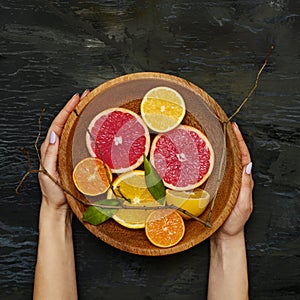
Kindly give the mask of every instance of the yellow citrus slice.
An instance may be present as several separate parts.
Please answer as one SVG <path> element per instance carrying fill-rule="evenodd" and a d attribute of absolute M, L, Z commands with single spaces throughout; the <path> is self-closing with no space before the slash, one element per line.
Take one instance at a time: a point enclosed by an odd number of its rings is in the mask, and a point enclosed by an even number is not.
<path fill-rule="evenodd" d="M 95 196 L 103 193 L 107 191 L 109 187 L 109 183 L 112 179 L 112 175 L 111 171 L 109 167 L 104 165 L 101 159 L 89 157 L 82 160 L 76 165 L 73 171 L 73 180 L 75 185 L 80 192 L 86 195 Z"/>
<path fill-rule="evenodd" d="M 150 242 L 156 246 L 164 248 L 170 247 L 175 245 L 180 242 L 184 235 L 185 231 L 185 225 L 183 219 L 175 210 L 169 209 L 157 209 L 150 214 L 147 219 L 145 229 L 146 235 Z"/>
<path fill-rule="evenodd" d="M 156 132 L 160 133 L 169 131 L 173 129 L 179 125 L 182 121 L 185 115 L 186 110 L 184 101 L 181 95 L 177 91 L 173 89 L 168 87 L 160 86 L 161 87 L 156 87 L 148 91 L 143 98 L 141 105 L 141 115 L 144 121 L 149 128 Z"/>
<path fill-rule="evenodd" d="M 155 206 L 159 206 L 159 203 L 153 197 L 148 190 L 145 179 L 145 172 L 141 170 L 134 170 L 122 174 L 116 178 L 113 184 L 114 191 L 117 196 L 121 198 L 128 199 L 124 201 L 124 205 L 127 205 L 128 207 L 135 206 L 133 207 L 139 206 L 141 209 L 119 209 L 113 217 L 114 220 L 120 224 L 128 228 L 136 229 L 145 227 L 145 223 L 148 216 L 152 210 L 148 209 L 146 210 L 142 208 L 143 206 L 148 207 Z M 113 193 L 111 189 L 109 189 L 107 195 L 107 199 L 112 199 L 116 197 Z"/>
<path fill-rule="evenodd" d="M 192 191 L 184 191 L 166 190 L 166 196 L 165 198 L 168 205 L 175 205 L 175 206 L 187 211 L 195 216 L 200 216 L 204 211 L 209 203 L 210 197 L 209 193 L 207 191 L 200 189 L 196 189 Z M 191 218 L 187 215 L 179 211 L 180 215 L 181 214 L 184 219 L 189 219 Z"/>

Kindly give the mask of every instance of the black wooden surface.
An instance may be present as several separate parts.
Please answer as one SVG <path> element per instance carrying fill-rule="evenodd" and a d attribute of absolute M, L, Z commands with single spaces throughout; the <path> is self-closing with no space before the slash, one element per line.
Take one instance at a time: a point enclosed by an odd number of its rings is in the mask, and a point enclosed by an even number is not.
<path fill-rule="evenodd" d="M 243 132 L 254 162 L 254 211 L 246 229 L 251 299 L 300 299 L 299 276 L 299 136 L 300 2 L 295 0 L 186 1 L 181 0 L 159 1 L 126 1 L 116 0 L 90 1 L 0 0 L 0 113 L 1 129 L 0 162 L 1 175 L 0 228 L 1 236 L 0 299 L 31 299 L 37 244 L 37 226 L 40 201 L 40 193 L 36 175 L 31 175 L 22 187 L 20 196 L 13 192 L 27 168 L 27 160 L 19 148 L 25 146 L 31 153 L 32 168 L 38 167 L 33 145 L 38 131 L 37 120 L 42 108 L 47 108 L 42 122 L 43 138 L 51 121 L 72 94 L 94 87 L 107 80 L 126 73 L 142 71 L 157 71 L 176 75 L 195 83 L 215 98 L 229 116 L 251 89 L 258 70 L 270 45 L 274 43 L 276 47 L 261 78 L 257 91 L 235 119 Z M 207 241 L 183 253 L 165 257 L 142 257 L 122 252 L 107 245 L 90 234 L 78 221 L 74 219 L 74 235 L 79 295 L 80 299 L 206 299 L 209 256 L 209 246 Z"/>

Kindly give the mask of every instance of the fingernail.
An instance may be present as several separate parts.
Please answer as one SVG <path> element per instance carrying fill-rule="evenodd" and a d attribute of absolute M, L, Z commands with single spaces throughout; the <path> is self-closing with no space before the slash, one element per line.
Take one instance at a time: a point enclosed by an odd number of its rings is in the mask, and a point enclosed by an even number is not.
<path fill-rule="evenodd" d="M 250 175 L 252 170 L 252 165 L 253 165 L 251 161 L 246 167 L 245 172 L 246 174 Z"/>
<path fill-rule="evenodd" d="M 239 128 L 238 124 L 235 122 L 233 123 L 236 128 Z"/>
<path fill-rule="evenodd" d="M 72 99 L 73 99 L 79 96 L 79 93 L 75 93 L 72 97 Z"/>
<path fill-rule="evenodd" d="M 90 91 L 88 90 L 90 89 L 85 89 L 83 93 L 82 92 L 82 96 L 83 96 Z"/>
<path fill-rule="evenodd" d="M 54 131 L 52 131 L 50 132 L 50 136 L 49 143 L 51 144 L 55 144 L 56 140 L 56 135 Z"/>

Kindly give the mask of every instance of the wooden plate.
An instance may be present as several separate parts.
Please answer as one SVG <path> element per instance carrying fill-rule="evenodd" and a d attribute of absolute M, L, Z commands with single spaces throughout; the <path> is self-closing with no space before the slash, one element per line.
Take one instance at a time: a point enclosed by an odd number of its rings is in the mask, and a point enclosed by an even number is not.
<path fill-rule="evenodd" d="M 64 128 L 61 139 L 59 153 L 59 171 L 63 186 L 75 196 L 87 200 L 84 196 L 79 193 L 73 183 L 72 176 L 73 167 L 80 160 L 89 155 L 85 145 L 85 137 L 86 129 L 95 115 L 107 108 L 121 106 L 132 110 L 138 113 L 141 100 L 148 90 L 157 86 L 167 86 L 175 89 L 182 95 L 186 103 L 187 113 L 183 122 L 203 130 L 212 144 L 215 154 L 215 164 L 213 172 L 203 187 L 212 194 L 216 194 L 215 202 L 210 221 L 212 225 L 211 229 L 194 220 L 186 221 L 186 234 L 179 244 L 165 249 L 154 246 L 147 239 L 143 229 L 134 230 L 125 228 L 111 219 L 100 225 L 94 226 L 83 222 L 84 226 L 93 234 L 106 243 L 121 250 L 140 255 L 157 256 L 172 254 L 186 250 L 198 244 L 212 235 L 223 223 L 230 213 L 236 201 L 241 181 L 241 170 L 240 153 L 235 136 L 230 125 L 226 124 L 226 152 L 224 164 L 221 163 L 224 144 L 223 123 L 229 119 L 218 104 L 203 90 L 191 83 L 178 77 L 160 73 L 145 72 L 131 74 L 119 77 L 106 82 L 96 88 L 78 104 L 75 110 L 70 116 Z M 73 197 L 66 193 L 67 200 L 73 212 L 81 222 L 86 207 Z M 209 206 L 201 217 L 205 221 L 209 211 Z M 216 189 L 218 177 L 221 179 L 218 189 Z"/>

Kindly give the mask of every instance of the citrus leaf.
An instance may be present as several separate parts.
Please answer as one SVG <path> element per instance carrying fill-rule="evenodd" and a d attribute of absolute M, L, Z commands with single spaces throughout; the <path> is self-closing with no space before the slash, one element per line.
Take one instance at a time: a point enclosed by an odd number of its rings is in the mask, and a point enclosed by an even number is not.
<path fill-rule="evenodd" d="M 82 220 L 89 223 L 93 225 L 98 225 L 104 222 L 110 218 L 117 212 L 118 208 L 114 208 L 112 207 L 120 205 L 119 201 L 115 199 L 104 199 L 106 200 L 101 200 L 96 202 L 95 204 L 100 205 L 106 206 L 110 206 L 113 208 L 103 208 L 95 206 L 89 206 L 86 210 L 83 215 L 83 219 Z"/>
<path fill-rule="evenodd" d="M 148 189 L 152 196 L 162 205 L 164 204 L 164 200 L 166 192 L 164 191 L 166 190 L 162 180 L 156 170 L 148 159 L 144 155 L 144 162 L 145 178 L 147 186 Z"/>

